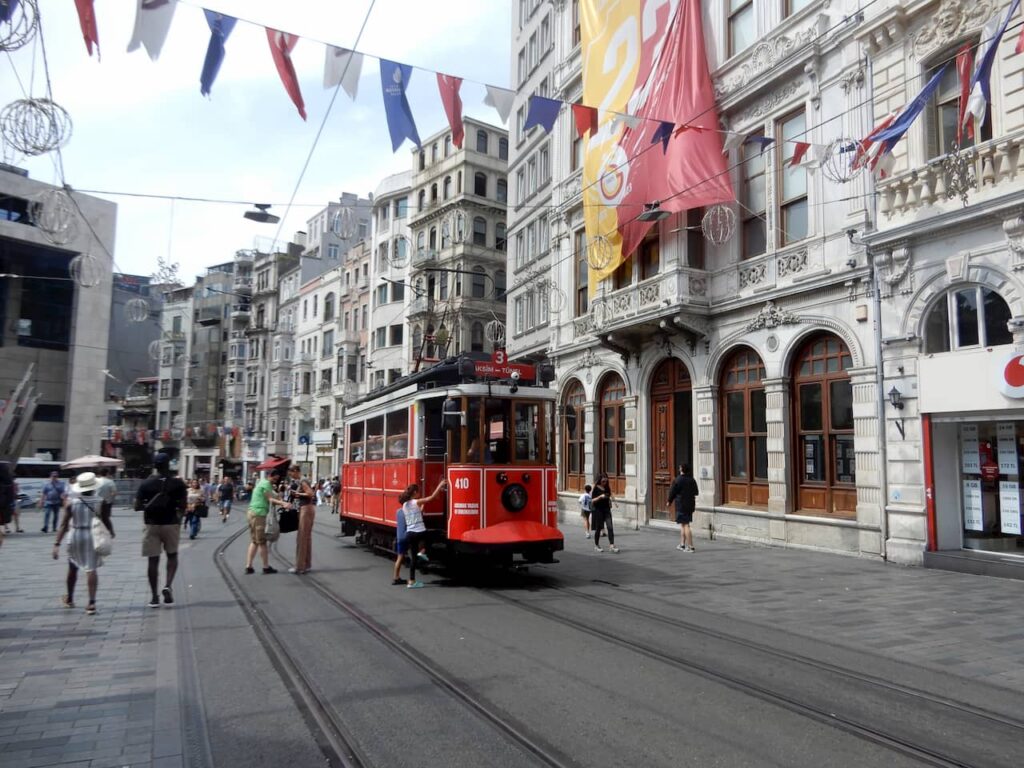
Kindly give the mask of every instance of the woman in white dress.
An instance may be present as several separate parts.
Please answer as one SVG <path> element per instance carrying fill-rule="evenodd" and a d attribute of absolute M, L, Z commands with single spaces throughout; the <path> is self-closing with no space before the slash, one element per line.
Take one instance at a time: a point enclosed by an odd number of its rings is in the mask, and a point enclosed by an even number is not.
<path fill-rule="evenodd" d="M 92 521 L 94 516 L 99 516 L 110 532 L 114 535 L 109 513 L 102 508 L 101 500 L 97 494 L 99 482 L 94 472 L 87 472 L 79 475 L 71 488 L 72 493 L 66 501 L 52 554 L 54 560 L 58 559 L 61 540 L 70 532 L 67 548 L 68 557 L 67 590 L 61 601 L 65 608 L 74 608 L 74 593 L 79 569 L 86 571 L 89 597 L 86 613 L 94 616 L 96 612 L 96 595 L 98 584 L 97 568 L 102 564 L 102 558 L 96 553 L 92 533 Z"/>

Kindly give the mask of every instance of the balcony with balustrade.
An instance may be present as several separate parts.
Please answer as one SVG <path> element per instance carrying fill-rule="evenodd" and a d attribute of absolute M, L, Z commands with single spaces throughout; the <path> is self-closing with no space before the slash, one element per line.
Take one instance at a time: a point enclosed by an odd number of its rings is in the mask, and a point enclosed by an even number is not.
<path fill-rule="evenodd" d="M 231 306 L 230 318 L 234 327 L 242 327 L 249 324 L 251 316 L 251 304 L 247 303 L 238 303 Z"/>

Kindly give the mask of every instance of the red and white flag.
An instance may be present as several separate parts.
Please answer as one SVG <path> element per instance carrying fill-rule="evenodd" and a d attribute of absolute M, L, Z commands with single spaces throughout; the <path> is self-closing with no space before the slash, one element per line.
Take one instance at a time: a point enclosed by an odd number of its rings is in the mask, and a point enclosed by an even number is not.
<path fill-rule="evenodd" d="M 289 34 L 270 28 L 266 28 L 267 37 L 276 67 L 287 92 L 304 121 L 307 117 L 295 70 L 291 58 L 291 53 L 299 39 L 296 35 Z"/>
<path fill-rule="evenodd" d="M 454 76 L 437 73 L 437 81 L 441 99 L 452 133 L 453 144 L 459 149 L 463 148 L 464 128 L 462 114 L 462 102 L 460 94 L 462 79 Z"/>
<path fill-rule="evenodd" d="M 966 42 L 958 52 L 956 58 L 956 66 L 960 86 L 957 129 L 957 144 L 962 146 L 963 142 L 965 116 L 971 93 L 971 79 L 973 68 L 972 45 Z M 968 120 L 966 130 L 968 138 L 974 140 L 974 120 Z"/>
<path fill-rule="evenodd" d="M 885 130 L 893 123 L 896 118 L 896 113 L 891 113 L 880 123 L 863 139 L 859 142 L 855 153 L 851 163 L 851 169 L 857 169 L 862 167 L 866 164 L 868 154 L 875 141 L 878 134 Z"/>

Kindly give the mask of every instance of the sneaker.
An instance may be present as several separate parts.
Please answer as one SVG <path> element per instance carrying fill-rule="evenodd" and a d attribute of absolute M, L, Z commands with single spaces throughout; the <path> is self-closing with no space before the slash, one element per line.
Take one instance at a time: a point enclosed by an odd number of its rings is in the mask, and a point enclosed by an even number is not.
<path fill-rule="evenodd" d="M 153 608 L 160 608 L 160 602 L 158 597 L 155 596 L 151 598 L 148 604 L 148 607 Z"/>
<path fill-rule="evenodd" d="M 428 555 L 424 552 L 418 552 L 417 557 L 420 561 L 425 563 L 429 563 L 429 559 Z"/>
<path fill-rule="evenodd" d="M 294 567 L 292 567 L 288 569 L 288 573 L 293 574 L 297 574 L 301 573 L 301 571 Z"/>
<path fill-rule="evenodd" d="M 676 549 L 680 551 L 688 551 L 686 547 L 684 545 L 680 544 L 676 546 Z"/>
<path fill-rule="evenodd" d="M 424 587 L 423 583 L 417 580 L 417 581 L 407 585 L 407 588 L 412 589 L 416 589 Z"/>
<path fill-rule="evenodd" d="M 397 585 L 401 585 L 406 583 L 403 579 L 397 578 L 399 579 L 393 579 L 392 584 L 393 586 Z"/>
<path fill-rule="evenodd" d="M 61 604 L 65 609 L 70 609 L 75 607 L 73 600 L 67 595 L 63 595 L 61 599 Z"/>
<path fill-rule="evenodd" d="M 41 532 L 46 533 L 48 532 L 48 530 L 45 526 L 42 530 L 41 528 Z"/>
<path fill-rule="evenodd" d="M 162 590 L 163 602 L 166 604 L 173 604 L 174 602 L 172 591 L 170 587 L 166 587 Z"/>
<path fill-rule="evenodd" d="M 88 615 L 95 615 L 97 612 L 96 607 L 94 603 L 90 603 L 87 607 L 85 613 Z"/>
<path fill-rule="evenodd" d="M 603 552 L 604 550 L 598 545 L 595 546 L 595 551 L 599 552 Z"/>
<path fill-rule="evenodd" d="M 272 574 L 277 573 L 277 570 L 271 566 L 268 566 L 263 568 L 263 573 L 266 574 Z"/>
<path fill-rule="evenodd" d="M 245 568 L 245 573 L 248 574 L 252 574 L 256 573 L 254 568 L 250 566 Z"/>
<path fill-rule="evenodd" d="M 585 536 L 584 537 L 589 540 L 591 538 L 591 534 L 588 530 L 588 532 L 585 532 Z"/>
<path fill-rule="evenodd" d="M 686 551 L 690 552 L 694 552 L 696 551 L 694 547 L 686 547 Z"/>
<path fill-rule="evenodd" d="M 611 546 L 610 546 L 608 551 L 612 553 L 619 553 L 620 551 L 618 547 L 613 545 Z"/>

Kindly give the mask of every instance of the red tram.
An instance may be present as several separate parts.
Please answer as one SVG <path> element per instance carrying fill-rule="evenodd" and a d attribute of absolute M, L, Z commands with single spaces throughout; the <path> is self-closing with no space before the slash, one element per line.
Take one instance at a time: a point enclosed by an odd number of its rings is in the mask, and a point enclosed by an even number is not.
<path fill-rule="evenodd" d="M 356 536 L 359 543 L 393 549 L 399 495 L 414 482 L 428 496 L 443 478 L 450 483 L 446 494 L 423 510 L 430 544 L 444 547 L 450 555 L 478 557 L 494 563 L 512 563 L 517 556 L 526 562 L 554 562 L 554 553 L 564 548 L 564 537 L 557 527 L 556 472 L 553 459 L 553 428 L 555 393 L 543 386 L 553 378 L 551 368 L 540 367 L 540 385 L 534 385 L 534 367 L 509 365 L 463 355 L 401 379 L 349 408 L 345 418 L 345 456 L 342 468 L 342 533 Z"/>

